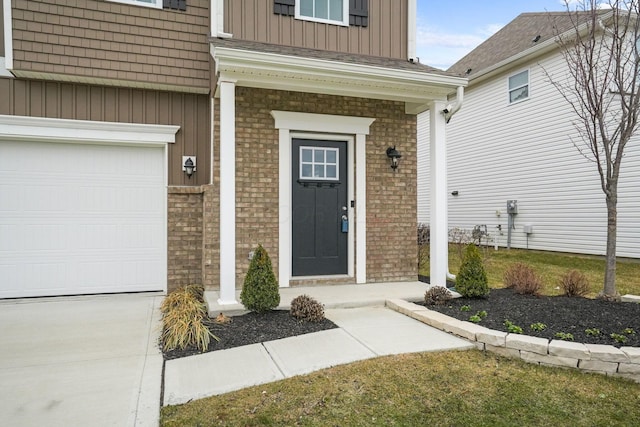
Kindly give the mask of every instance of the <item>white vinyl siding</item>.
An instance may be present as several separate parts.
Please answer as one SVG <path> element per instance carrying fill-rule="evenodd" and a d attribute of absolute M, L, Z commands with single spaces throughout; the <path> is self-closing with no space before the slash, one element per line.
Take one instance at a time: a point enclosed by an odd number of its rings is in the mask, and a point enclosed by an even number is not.
<path fill-rule="evenodd" d="M 513 71 L 498 76 L 466 90 L 464 105 L 447 126 L 449 228 L 459 227 L 471 230 L 476 225 L 486 223 L 489 233 L 494 234 L 499 223 L 503 231 L 499 238 L 499 246 L 506 246 L 508 216 L 506 212 L 507 200 L 518 199 L 518 213 L 515 217 L 515 228 L 512 232 L 512 247 L 523 248 L 527 246 L 527 237 L 523 230 L 525 224 L 532 225 L 533 231 L 528 240 L 529 248 L 533 249 L 601 255 L 605 253 L 607 217 L 605 201 L 595 165 L 580 155 L 572 141 L 582 143 L 572 123 L 573 112 L 553 86 L 549 84 L 541 66 L 558 78 L 564 75 L 564 64 L 560 55 L 552 55 L 529 65 L 530 84 L 536 87 L 536 96 L 514 109 L 504 102 L 505 80 Z M 640 181 L 640 134 L 628 144 L 619 184 L 617 256 L 640 258 Z M 427 111 L 418 117 L 419 142 L 418 155 L 418 220 L 428 222 L 429 217 L 428 174 L 429 164 L 428 141 L 429 135 Z M 452 196 L 451 191 L 459 191 L 459 196 Z"/>

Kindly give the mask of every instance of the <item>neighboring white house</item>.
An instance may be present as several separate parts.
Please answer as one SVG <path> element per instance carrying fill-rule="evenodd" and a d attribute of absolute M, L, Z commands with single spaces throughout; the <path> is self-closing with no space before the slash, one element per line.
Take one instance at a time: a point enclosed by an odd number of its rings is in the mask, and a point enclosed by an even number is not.
<path fill-rule="evenodd" d="M 582 143 L 572 123 L 574 114 L 568 104 L 550 83 L 545 71 L 555 78 L 566 77 L 567 67 L 554 40 L 553 26 L 569 29 L 566 13 L 524 13 L 447 70 L 469 76 L 463 107 L 447 126 L 448 206 L 448 226 L 471 230 L 477 225 L 486 225 L 490 236 L 497 236 L 499 246 L 507 246 L 509 216 L 507 212 L 507 200 L 517 200 L 517 214 L 513 216 L 514 226 L 511 230 L 511 247 L 601 255 L 605 253 L 607 217 L 605 198 L 595 165 L 580 154 L 573 142 Z M 627 144 L 619 184 L 617 256 L 640 258 L 640 134 Z M 428 223 L 430 211 L 429 190 L 429 116 L 418 116 L 418 221 Z"/>

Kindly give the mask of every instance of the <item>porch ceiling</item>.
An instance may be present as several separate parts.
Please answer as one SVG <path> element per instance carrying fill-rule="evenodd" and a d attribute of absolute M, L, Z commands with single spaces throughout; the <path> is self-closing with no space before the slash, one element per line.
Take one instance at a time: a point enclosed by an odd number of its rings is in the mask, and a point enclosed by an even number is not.
<path fill-rule="evenodd" d="M 238 86 L 325 94 L 404 102 L 407 113 L 415 114 L 425 110 L 430 102 L 436 100 L 446 101 L 448 95 L 455 93 L 457 86 L 467 86 L 468 79 L 450 75 L 440 70 L 407 61 L 326 52 L 309 49 L 285 47 L 228 40 L 211 39 L 211 54 L 215 62 L 215 76 L 217 80 L 232 81 Z"/>

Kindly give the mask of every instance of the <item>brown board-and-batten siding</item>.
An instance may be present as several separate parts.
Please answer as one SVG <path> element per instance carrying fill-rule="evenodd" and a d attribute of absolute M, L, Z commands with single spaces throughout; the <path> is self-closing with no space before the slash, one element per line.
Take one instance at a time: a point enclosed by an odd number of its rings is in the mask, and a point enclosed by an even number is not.
<path fill-rule="evenodd" d="M 208 95 L 86 85 L 80 84 L 13 79 L 0 79 L 0 114 L 82 120 L 151 124 L 176 125 L 181 127 L 176 136 L 176 142 L 169 145 L 168 185 L 196 185 L 207 184 L 209 180 L 210 156 L 210 101 Z M 189 180 L 183 172 L 181 164 L 183 155 L 196 155 L 198 171 Z"/>
<path fill-rule="evenodd" d="M 368 0 L 366 26 L 361 12 L 357 17 L 354 11 L 353 22 L 357 25 L 343 26 L 301 20 L 287 14 L 276 13 L 274 0 L 225 0 L 225 31 L 232 34 L 237 39 L 256 41 L 266 43 L 358 54 L 403 59 L 407 59 L 407 2 L 396 0 Z"/>

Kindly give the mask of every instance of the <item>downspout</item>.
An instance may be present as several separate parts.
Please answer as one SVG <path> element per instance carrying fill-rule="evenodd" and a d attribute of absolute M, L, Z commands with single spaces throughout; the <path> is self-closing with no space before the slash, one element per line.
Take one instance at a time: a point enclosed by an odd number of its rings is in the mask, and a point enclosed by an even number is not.
<path fill-rule="evenodd" d="M 461 109 L 463 103 L 464 93 L 464 86 L 458 86 L 456 95 L 456 99 L 454 104 L 449 104 L 442 110 L 442 114 L 444 115 L 447 125 L 453 116 Z M 456 280 L 456 276 L 450 272 L 449 268 L 448 259 L 447 255 L 447 271 L 446 276 L 448 280 L 454 281 Z M 447 210 L 447 216 L 448 214 L 448 208 Z M 448 225 L 448 219 L 447 222 Z"/>

